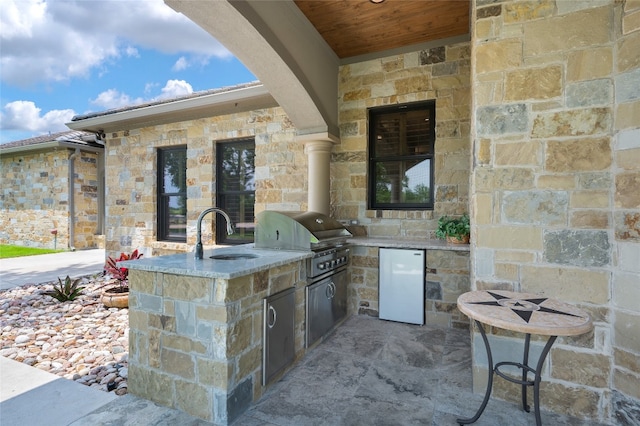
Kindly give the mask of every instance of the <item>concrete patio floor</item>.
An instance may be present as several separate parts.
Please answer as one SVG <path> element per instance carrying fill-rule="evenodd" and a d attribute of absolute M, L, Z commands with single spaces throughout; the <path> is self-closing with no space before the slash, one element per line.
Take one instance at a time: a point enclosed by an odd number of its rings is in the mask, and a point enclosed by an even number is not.
<path fill-rule="evenodd" d="M 417 326 L 385 321 L 363 316 L 356 316 L 348 319 L 331 337 L 308 353 L 302 361 L 269 389 L 260 401 L 234 422 L 235 426 L 376 425 L 457 425 L 456 418 L 472 416 L 481 403 L 483 395 L 471 393 L 471 364 L 469 335 L 467 331 L 428 326 Z M 163 408 L 141 399 L 128 395 L 111 402 L 74 422 L 72 426 L 119 425 L 208 425 L 210 424 L 174 410 Z M 491 399 L 484 414 L 475 424 L 488 426 L 505 425 L 511 426 L 536 424 L 534 414 L 522 411 L 518 405 Z M 542 411 L 543 425 L 578 425 L 591 426 L 600 424 Z M 544 400 L 544 384 L 540 396 Z"/>
<path fill-rule="evenodd" d="M 268 390 L 260 401 L 234 422 L 234 426 L 375 425 L 456 425 L 456 418 L 473 416 L 484 395 L 472 393 L 471 376 L 470 337 L 467 331 L 428 326 L 420 326 L 384 321 L 365 316 L 353 316 L 346 321 L 330 337 L 310 351 L 301 362 Z M 180 412 L 131 395 L 117 397 L 31 367 L 0 357 L 0 426 L 38 426 L 45 423 L 49 426 L 155 426 L 166 425 L 203 426 L 211 424 Z M 100 272 L 104 261 L 104 249 L 11 259 L 0 263 L 0 288 L 49 281 L 72 273 L 78 275 Z M 534 414 L 522 411 L 518 405 L 491 399 L 484 414 L 475 425 L 535 425 Z M 598 423 L 542 412 L 543 425 L 594 426 Z M 544 382 L 541 388 L 541 400 L 545 398 Z"/>

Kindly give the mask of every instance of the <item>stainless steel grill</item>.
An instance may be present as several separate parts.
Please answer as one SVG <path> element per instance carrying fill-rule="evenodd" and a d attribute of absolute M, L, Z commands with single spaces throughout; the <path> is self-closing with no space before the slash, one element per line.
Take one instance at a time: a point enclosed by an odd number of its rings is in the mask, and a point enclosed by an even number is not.
<path fill-rule="evenodd" d="M 346 240 L 353 235 L 340 223 L 334 219 L 321 213 L 310 212 L 263 211 L 256 216 L 255 248 L 262 248 L 293 250 L 317 250 L 334 247 L 345 244 Z"/>
<path fill-rule="evenodd" d="M 294 212 L 264 211 L 256 216 L 255 247 L 260 248 L 292 250 L 310 250 L 315 254 L 307 261 L 307 272 L 308 284 L 306 290 L 307 307 L 306 336 L 307 348 L 312 345 L 345 318 L 347 313 L 347 289 L 348 281 L 346 267 L 349 261 L 349 249 L 346 242 L 353 235 L 337 220 L 316 212 Z"/>
<path fill-rule="evenodd" d="M 307 264 L 307 275 L 309 279 L 313 280 L 345 267 L 349 260 L 349 250 L 346 246 L 346 240 L 353 235 L 338 221 L 321 213 L 313 212 L 298 212 L 264 211 L 257 216 L 256 221 L 255 247 L 260 248 L 291 250 L 312 250 L 314 254 Z"/>

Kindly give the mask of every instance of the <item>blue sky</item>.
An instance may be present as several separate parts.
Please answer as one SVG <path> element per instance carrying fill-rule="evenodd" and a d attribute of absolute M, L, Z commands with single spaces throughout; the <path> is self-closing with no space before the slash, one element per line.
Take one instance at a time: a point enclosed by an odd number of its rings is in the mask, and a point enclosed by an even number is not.
<path fill-rule="evenodd" d="M 65 125 L 73 116 L 193 93 L 257 80 L 233 55 L 210 35 L 185 17 L 158 0 L 0 0 L 0 144 L 69 129 Z"/>

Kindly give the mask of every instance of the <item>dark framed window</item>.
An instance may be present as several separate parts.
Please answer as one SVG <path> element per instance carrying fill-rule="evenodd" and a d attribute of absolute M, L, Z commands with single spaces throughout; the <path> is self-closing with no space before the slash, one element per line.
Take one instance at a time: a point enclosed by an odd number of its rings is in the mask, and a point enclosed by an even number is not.
<path fill-rule="evenodd" d="M 373 108 L 369 109 L 368 174 L 368 208 L 374 210 L 399 210 L 434 209 L 434 158 L 435 136 L 435 101 L 425 101 L 406 104 Z"/>
<path fill-rule="evenodd" d="M 167 241 L 186 242 L 187 197 L 186 186 L 186 158 L 187 150 L 185 145 L 180 147 L 162 148 L 158 149 L 158 241 Z"/>
<path fill-rule="evenodd" d="M 237 140 L 218 142 L 216 148 L 216 188 L 217 206 L 226 211 L 232 219 L 235 232 L 231 235 L 227 235 L 225 226 L 216 226 L 216 244 L 244 244 L 253 242 L 255 227 L 254 219 L 255 193 L 255 138 Z M 218 214 L 215 220 L 224 220 Z"/>

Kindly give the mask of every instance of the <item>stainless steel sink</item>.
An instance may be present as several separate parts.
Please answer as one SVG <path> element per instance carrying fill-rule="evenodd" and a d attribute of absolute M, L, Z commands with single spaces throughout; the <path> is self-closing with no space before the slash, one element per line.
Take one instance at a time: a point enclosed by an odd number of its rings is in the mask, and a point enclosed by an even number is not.
<path fill-rule="evenodd" d="M 231 253 L 229 254 L 222 254 L 210 256 L 211 259 L 218 260 L 233 260 L 252 259 L 260 257 L 254 254 Z"/>

